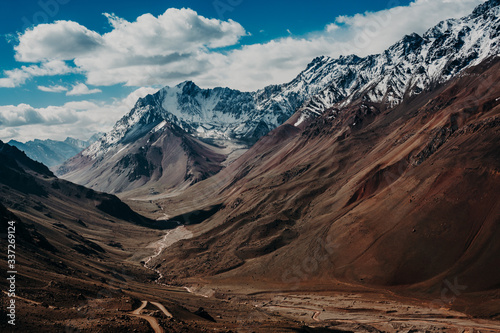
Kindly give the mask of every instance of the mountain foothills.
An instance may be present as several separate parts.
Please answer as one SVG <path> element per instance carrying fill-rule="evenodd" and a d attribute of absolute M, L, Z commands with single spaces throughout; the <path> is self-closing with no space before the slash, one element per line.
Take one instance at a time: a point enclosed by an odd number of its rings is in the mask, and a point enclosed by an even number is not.
<path fill-rule="evenodd" d="M 500 83 L 500 0 L 489 0 L 462 19 L 445 20 L 422 35 L 408 35 L 381 54 L 364 57 L 316 58 L 291 82 L 245 93 L 227 88 L 202 89 L 188 81 L 142 98 L 110 131 L 58 168 L 59 179 L 44 165 L 29 158 L 16 147 L 0 142 L 0 221 L 5 231 L 10 220 L 16 224 L 17 282 L 20 325 L 24 331 L 141 332 L 206 332 L 210 331 L 303 332 L 462 332 L 472 327 L 485 332 L 499 332 L 500 306 Z M 3 253 L 0 268 L 7 271 L 7 257 Z M 5 296 L 0 314 L 5 317 Z"/>
<path fill-rule="evenodd" d="M 18 141 L 12 140 L 7 143 L 18 148 L 27 154 L 27 156 L 34 160 L 42 163 L 49 167 L 56 167 L 77 154 L 98 140 L 103 133 L 97 133 L 88 140 L 86 141 L 68 137 L 63 141 L 49 140 L 34 140 L 23 143 Z"/>
<path fill-rule="evenodd" d="M 0 220 L 3 234 L 9 226 L 14 230 L 15 242 L 9 254 L 15 256 L 15 267 L 7 269 L 7 237 L 1 237 L 2 246 L 5 250 L 0 264 L 3 271 L 19 271 L 16 276 L 17 294 L 17 322 L 15 329 L 22 331 L 69 331 L 72 326 L 66 326 L 61 318 L 81 318 L 73 307 L 76 303 L 84 304 L 85 295 L 99 295 L 106 285 L 121 284 L 127 276 L 136 274 L 137 268 L 123 262 L 134 254 L 136 247 L 144 246 L 145 240 L 153 234 L 160 234 L 158 229 L 169 227 L 169 223 L 152 221 L 135 213 L 115 196 L 94 191 L 56 178 L 46 166 L 29 158 L 16 147 L 0 142 Z M 1 315 L 6 318 L 6 306 L 7 297 L 2 297 Z M 1 332 L 9 332 L 9 325 L 2 319 Z M 2 281 L 2 290 L 10 290 Z"/>
<path fill-rule="evenodd" d="M 292 125 L 300 127 L 305 120 L 317 117 L 326 109 L 335 105 L 346 106 L 363 95 L 366 102 L 383 103 L 392 106 L 399 104 L 405 97 L 410 97 L 443 82 L 460 73 L 464 69 L 498 53 L 500 28 L 498 7 L 494 0 L 481 5 L 470 15 L 464 18 L 447 20 L 430 29 L 422 36 L 415 34 L 405 37 L 382 54 L 360 58 L 354 55 L 335 59 L 324 57 L 317 58 L 292 81 L 286 84 L 270 86 L 255 92 L 242 92 L 226 88 L 201 89 L 192 82 L 184 82 L 175 87 L 165 87 L 156 93 L 139 100 L 134 108 L 116 124 L 112 130 L 80 154 L 63 165 L 58 172 L 61 177 L 98 190 L 114 193 L 125 192 L 140 188 L 134 195 L 161 192 L 187 187 L 216 173 L 262 136 L 286 121 L 300 108 L 300 114 L 296 114 Z"/>
<path fill-rule="evenodd" d="M 153 221 L 134 212 L 115 196 L 102 193 L 56 178 L 46 166 L 29 158 L 17 148 L 0 141 L 0 224 L 3 235 L 0 239 L 0 244 L 5 251 L 1 254 L 0 269 L 15 280 L 1 279 L 2 292 L 0 315 L 10 321 L 14 313 L 14 326 L 3 319 L 0 323 L 0 332 L 151 332 L 153 327 L 158 332 L 200 332 L 227 331 L 227 327 L 237 328 L 236 319 L 244 315 L 257 316 L 270 325 L 267 332 L 279 331 L 286 327 L 300 329 L 301 325 L 286 318 L 275 319 L 261 314 L 249 305 L 235 305 L 190 294 L 182 288 L 167 288 L 154 282 L 157 278 L 157 273 L 143 267 L 141 261 L 158 251 L 157 244 L 152 240 L 164 238 L 164 230 L 176 227 L 177 223 L 166 221 Z M 201 308 L 214 309 L 225 315 L 221 324 L 207 318 L 207 313 Z M 144 301 L 151 302 L 143 312 L 141 305 Z M 151 306 L 156 310 L 167 309 L 161 315 L 152 311 Z M 8 229 L 15 238 L 5 236 Z M 7 258 L 7 247 L 11 250 Z"/>

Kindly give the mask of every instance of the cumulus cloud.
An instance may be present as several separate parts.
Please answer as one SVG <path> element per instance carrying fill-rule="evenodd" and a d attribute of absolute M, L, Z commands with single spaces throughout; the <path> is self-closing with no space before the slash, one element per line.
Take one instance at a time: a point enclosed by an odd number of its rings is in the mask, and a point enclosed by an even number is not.
<path fill-rule="evenodd" d="M 74 84 L 72 89 L 65 94 L 68 96 L 75 96 L 93 94 L 102 92 L 102 90 L 95 88 L 97 89 L 89 89 L 88 86 L 83 83 L 79 83 L 75 85 Z"/>
<path fill-rule="evenodd" d="M 224 86 L 246 90 L 254 90 L 269 84 L 286 82 L 292 79 L 316 56 L 325 55 L 335 57 L 348 54 L 366 55 L 381 52 L 406 34 L 414 32 L 421 33 L 444 19 L 465 16 L 484 0 L 416 0 L 407 6 L 398 6 L 398 0 L 391 0 L 389 6 L 393 8 L 376 12 L 368 12 L 351 16 L 338 16 L 321 31 L 313 32 L 305 36 L 289 36 L 262 44 L 238 45 L 241 38 L 248 34 L 240 24 L 231 20 L 226 21 L 206 18 L 189 9 L 170 9 L 157 17 L 150 14 L 143 15 L 131 22 L 112 14 L 105 14 L 111 27 L 111 32 L 102 34 L 92 31 L 76 22 L 64 21 L 38 25 L 19 36 L 19 44 L 15 48 L 17 61 L 73 61 L 75 65 L 86 77 L 86 84 L 105 85 L 124 84 L 130 86 L 174 85 L 184 80 L 190 79 L 205 87 Z M 29 75 L 23 70 L 6 72 L 7 77 L 0 80 L 0 86 L 15 86 L 23 83 Z M 219 50 L 232 45 L 232 50 Z"/>
<path fill-rule="evenodd" d="M 64 104 L 64 107 L 75 111 L 78 112 L 90 110 L 96 108 L 98 104 L 94 102 L 90 101 L 71 101 L 73 102 L 68 102 Z M 100 105 L 104 105 L 106 104 L 102 104 Z"/>
<path fill-rule="evenodd" d="M 95 85 L 110 85 L 118 83 L 123 83 L 130 86 L 163 85 L 167 83 L 178 82 L 190 77 L 196 77 L 199 73 L 212 69 L 211 64 L 205 61 L 204 56 L 218 48 L 234 45 L 246 33 L 244 28 L 238 23 L 231 20 L 225 21 L 209 19 L 199 15 L 191 9 L 170 9 L 158 17 L 147 14 L 141 16 L 134 22 L 130 22 L 107 13 L 108 20 L 113 27 L 112 31 L 102 36 L 105 46 L 94 54 L 79 57 L 75 59 L 75 64 L 87 72 L 87 83 Z"/>
<path fill-rule="evenodd" d="M 124 100 L 116 101 L 126 109 L 129 110 L 133 108 L 140 97 L 141 98 L 147 96 L 147 95 L 157 93 L 158 89 L 150 87 L 142 87 L 138 89 L 137 89 L 131 93 L 125 98 L 123 99 Z"/>
<path fill-rule="evenodd" d="M 208 19 L 199 15 L 191 9 L 178 9 L 170 8 L 163 14 L 157 17 L 147 14 L 141 16 L 134 22 L 129 22 L 114 15 L 105 14 L 114 29 L 103 36 L 106 46 L 121 53 L 125 51 L 144 56 L 159 56 L 177 53 L 191 53 L 203 48 L 218 48 L 235 44 L 245 33 L 244 28 L 238 23 L 231 20 L 225 21 L 214 19 Z"/>
<path fill-rule="evenodd" d="M 61 75 L 78 72 L 76 68 L 69 67 L 64 61 L 56 60 L 52 60 L 43 63 L 40 65 L 23 66 L 19 69 L 7 70 L 4 71 L 5 78 L 0 78 L 0 88 L 12 88 L 17 87 L 23 84 L 28 80 L 34 77 L 45 76 L 50 76 Z"/>
<path fill-rule="evenodd" d="M 16 106 L 11 105 L 5 106 L 0 106 L 0 125 L 10 127 L 14 127 L 39 124 L 50 125 L 72 124 L 78 119 L 69 108 L 52 106 L 41 109 L 37 109 L 25 104 L 20 104 Z"/>
<path fill-rule="evenodd" d="M 19 36 L 19 44 L 15 48 L 17 60 L 23 62 L 37 62 L 49 60 L 72 60 L 87 76 L 87 83 L 95 85 L 112 85 L 118 83 L 138 86 L 164 83 L 166 77 L 174 79 L 192 77 L 209 68 L 207 63 L 203 63 L 199 56 L 219 48 L 234 45 L 246 32 L 240 24 L 231 20 L 225 21 L 206 18 L 189 9 L 177 9 L 171 8 L 158 17 L 148 14 L 143 15 L 131 22 L 111 14 L 105 14 L 112 28 L 110 32 L 101 35 L 75 22 L 67 21 L 57 21 L 51 24 L 38 25 Z M 23 80 L 9 86 L 23 84 Z"/>
<path fill-rule="evenodd" d="M 37 88 L 42 91 L 46 92 L 50 92 L 57 93 L 63 92 L 68 90 L 66 87 L 58 85 L 53 85 L 55 86 L 38 86 Z"/>
<path fill-rule="evenodd" d="M 72 60 L 83 55 L 94 52 L 102 44 L 102 37 L 97 33 L 75 22 L 69 21 L 57 21 L 52 24 L 41 24 L 30 29 L 20 36 L 18 45 L 14 47 L 16 53 L 15 57 L 17 61 L 26 62 L 40 62 L 46 60 Z"/>
<path fill-rule="evenodd" d="M 109 131 L 115 123 L 119 119 L 130 110 L 138 99 L 156 91 L 152 88 L 139 88 L 122 99 L 117 99 L 109 103 L 89 101 L 79 101 L 69 102 L 59 106 L 50 106 L 43 108 L 36 108 L 26 104 L 0 106 L 0 140 L 7 141 L 14 139 L 22 142 L 36 139 L 47 139 L 64 140 L 70 132 L 72 137 L 86 139 L 96 133 Z"/>

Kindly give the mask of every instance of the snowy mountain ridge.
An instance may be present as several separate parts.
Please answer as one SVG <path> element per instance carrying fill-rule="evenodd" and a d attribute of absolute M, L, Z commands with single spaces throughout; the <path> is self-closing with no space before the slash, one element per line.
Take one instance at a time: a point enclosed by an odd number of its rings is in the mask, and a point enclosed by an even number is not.
<path fill-rule="evenodd" d="M 119 144 L 126 144 L 153 130 L 158 131 L 168 122 L 199 138 L 246 141 L 251 144 L 267 133 L 287 120 L 298 108 L 302 114 L 295 125 L 299 125 L 308 118 L 316 116 L 334 105 L 344 106 L 360 97 L 372 102 L 386 103 L 393 106 L 401 102 L 404 97 L 418 94 L 435 83 L 445 82 L 463 70 L 499 53 L 500 9 L 498 0 L 490 0 L 476 8 L 472 14 L 461 19 L 451 19 L 440 23 L 421 36 L 417 34 L 408 35 L 383 53 L 362 58 L 352 55 L 335 59 L 325 56 L 316 58 L 291 82 L 280 85 L 272 85 L 254 92 L 243 92 L 227 88 L 201 89 L 189 80 L 174 87 L 166 87 L 153 94 L 140 99 L 129 113 L 116 123 L 113 129 L 84 151 L 83 155 L 94 160 L 110 151 Z"/>
<path fill-rule="evenodd" d="M 500 1 L 494 0 L 478 6 L 472 14 L 461 19 L 450 19 L 439 23 L 421 36 L 415 33 L 406 36 L 383 53 L 360 58 L 356 56 L 342 57 L 338 59 L 326 58 L 320 59 L 312 66 L 314 70 L 326 67 L 335 74 L 331 79 L 331 83 L 323 90 L 309 99 L 301 108 L 302 113 L 296 125 L 308 118 L 321 114 L 325 109 L 335 106 L 342 108 L 362 96 L 365 101 L 389 104 L 391 106 L 398 104 L 406 97 L 418 94 L 433 84 L 446 82 L 466 68 L 476 65 L 489 57 L 498 55 L 500 48 Z"/>
<path fill-rule="evenodd" d="M 255 92 L 243 92 L 227 88 L 202 89 L 189 80 L 174 87 L 166 87 L 153 94 L 140 99 L 129 113 L 116 123 L 113 129 L 102 137 L 100 141 L 85 150 L 83 154 L 93 159 L 105 154 L 116 144 L 130 141 L 134 138 L 150 131 L 155 128 L 165 120 L 181 128 L 188 133 L 200 138 L 242 141 L 252 143 L 268 132 L 286 121 L 305 100 L 310 95 L 320 91 L 327 85 L 327 81 L 305 87 L 306 83 L 304 79 L 296 79 L 288 84 L 270 86 Z"/>

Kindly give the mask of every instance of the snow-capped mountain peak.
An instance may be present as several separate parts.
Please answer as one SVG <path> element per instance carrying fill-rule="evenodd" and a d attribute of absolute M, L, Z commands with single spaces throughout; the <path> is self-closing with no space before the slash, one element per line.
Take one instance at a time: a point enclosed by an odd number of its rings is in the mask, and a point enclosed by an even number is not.
<path fill-rule="evenodd" d="M 100 141 L 88 148 L 83 154 L 93 159 L 104 154 L 117 144 L 129 141 L 149 131 L 163 121 L 167 121 L 179 127 L 189 134 L 202 138 L 243 141 L 251 144 L 262 136 L 288 119 L 310 94 L 318 92 L 328 84 L 328 80 L 324 76 L 312 71 L 306 72 L 287 85 L 273 85 L 254 92 L 243 92 L 228 88 L 202 89 L 191 81 L 183 82 L 173 87 L 164 87 L 156 93 L 139 99 L 134 107 L 129 113 L 116 123 L 113 129 L 102 137 Z"/>
<path fill-rule="evenodd" d="M 381 54 L 361 58 L 354 56 L 336 59 L 318 58 L 310 64 L 311 68 L 329 68 L 333 76 L 329 85 L 317 95 L 311 97 L 302 107 L 302 114 L 297 124 L 326 110 L 336 105 L 342 107 L 361 97 L 368 101 L 382 103 L 393 106 L 401 102 L 405 96 L 418 94 L 435 83 L 443 83 L 470 66 L 477 65 L 485 59 L 499 54 L 500 22 L 500 0 L 491 0 L 477 7 L 472 14 L 461 19 L 450 19 L 439 23 L 421 36 L 415 33 L 404 37 Z"/>
<path fill-rule="evenodd" d="M 401 102 L 404 97 L 418 94 L 433 84 L 445 82 L 466 68 L 479 63 L 488 57 L 499 54 L 500 11 L 499 0 L 491 0 L 477 7 L 472 14 L 461 19 L 452 19 L 441 22 L 421 36 L 415 33 L 406 36 L 382 53 L 361 58 L 355 55 L 342 56 L 336 59 L 325 56 L 315 58 L 295 79 L 286 84 L 269 86 L 254 92 L 243 92 L 227 88 L 202 89 L 191 81 L 183 82 L 174 87 L 166 87 L 153 94 L 140 99 L 132 110 L 118 122 L 113 129 L 85 151 L 84 155 L 94 158 L 107 152 L 110 148 L 119 143 L 129 142 L 153 129 L 164 120 L 196 137 L 203 138 L 245 141 L 251 143 L 284 122 L 300 107 L 301 113 L 297 126 L 308 118 L 317 116 L 327 109 L 336 105 L 342 107 L 361 97 L 368 101 L 382 103 L 393 106 Z"/>

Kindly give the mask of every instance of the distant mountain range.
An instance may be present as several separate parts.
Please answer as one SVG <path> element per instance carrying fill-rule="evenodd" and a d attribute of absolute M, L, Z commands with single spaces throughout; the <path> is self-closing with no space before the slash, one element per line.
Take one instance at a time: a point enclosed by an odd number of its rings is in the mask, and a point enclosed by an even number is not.
<path fill-rule="evenodd" d="M 254 92 L 242 92 L 227 88 L 202 89 L 189 80 L 174 87 L 166 87 L 154 94 L 139 99 L 134 108 L 117 123 L 113 129 L 75 157 L 63 164 L 57 172 L 61 177 L 103 191 L 118 193 L 142 189 L 142 193 L 172 191 L 189 186 L 217 173 L 265 134 L 285 122 L 301 129 L 331 107 L 343 108 L 363 96 L 364 101 L 394 107 L 407 98 L 417 95 L 457 76 L 465 69 L 478 64 L 488 57 L 498 54 L 500 26 L 496 1 L 489 1 L 464 18 L 445 20 L 429 30 L 422 36 L 415 34 L 406 36 L 383 53 L 362 58 L 353 55 L 338 58 L 320 57 L 315 59 L 291 82 L 280 85 L 273 85 Z"/>
<path fill-rule="evenodd" d="M 61 164 L 70 158 L 74 156 L 98 140 L 104 133 L 97 133 L 88 140 L 87 141 L 76 139 L 69 137 L 63 141 L 49 140 L 39 140 L 37 139 L 23 143 L 18 141 L 12 140 L 8 142 L 8 144 L 16 147 L 27 154 L 27 156 L 34 160 L 42 163 L 49 167 L 53 167 Z"/>

